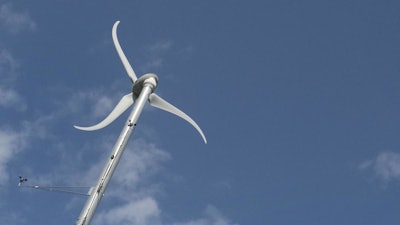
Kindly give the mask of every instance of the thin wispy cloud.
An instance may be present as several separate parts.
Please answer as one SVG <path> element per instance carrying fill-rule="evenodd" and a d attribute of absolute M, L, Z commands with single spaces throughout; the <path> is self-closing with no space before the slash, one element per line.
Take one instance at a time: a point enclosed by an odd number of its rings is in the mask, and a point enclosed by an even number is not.
<path fill-rule="evenodd" d="M 26 104 L 21 96 L 13 87 L 14 83 L 17 78 L 17 70 L 19 66 L 18 62 L 14 58 L 10 52 L 4 49 L 0 49 L 0 107 L 9 108 L 15 109 L 21 111 L 26 109 Z"/>
<path fill-rule="evenodd" d="M 0 183 L 5 183 L 9 178 L 9 173 L 7 165 L 12 158 L 14 156 L 19 152 L 25 147 L 26 142 L 24 134 L 0 128 Z"/>
<path fill-rule="evenodd" d="M 159 205 L 157 201 L 158 193 L 163 192 L 158 185 L 151 182 L 145 182 L 162 170 L 164 162 L 171 159 L 167 151 L 159 148 L 154 144 L 148 142 L 142 139 L 133 141 L 132 146 L 127 149 L 114 177 L 114 181 L 113 190 L 108 190 L 107 196 L 111 196 L 119 199 L 120 204 L 102 212 L 98 212 L 96 223 L 101 224 L 108 224 L 113 223 L 124 224 L 153 225 L 170 224 L 163 221 L 163 210 Z M 172 223 L 171 225 L 235 225 L 228 220 L 215 206 L 208 205 L 205 210 L 203 217 L 183 222 Z M 115 215 L 119 215 L 117 221 Z M 103 204 L 109 204 L 109 201 Z M 123 172 L 128 170 L 129 173 Z"/>
<path fill-rule="evenodd" d="M 0 124 L 0 183 L 6 183 L 10 178 L 12 169 L 15 173 L 15 166 L 14 162 L 24 155 L 32 147 L 31 144 L 36 141 L 41 140 L 46 140 L 48 143 L 48 147 L 52 146 L 55 136 L 51 134 L 51 128 L 48 127 L 53 121 L 54 116 L 51 114 L 49 115 L 44 115 L 32 120 L 28 120 L 16 121 L 7 126 Z M 27 165 L 21 165 L 17 170 L 30 171 Z M 18 131 L 17 129 L 9 127 L 18 127 Z M 16 174 L 13 174 L 14 178 Z"/>
<path fill-rule="evenodd" d="M 116 106 L 120 99 L 124 94 L 119 91 L 114 91 L 114 89 L 110 89 L 104 88 L 105 89 L 98 88 L 95 90 L 90 89 L 77 92 L 73 90 L 70 90 L 67 92 L 71 92 L 70 98 L 65 100 L 61 106 L 60 104 L 60 113 L 64 113 L 66 117 L 66 115 L 73 116 L 76 118 L 76 122 L 83 121 L 90 121 L 85 124 L 78 124 L 84 126 L 89 125 L 93 125 L 98 122 L 105 118 L 112 110 Z M 94 123 L 92 124 L 87 124 L 88 123 Z"/>
<path fill-rule="evenodd" d="M 156 201 L 150 197 L 146 198 L 129 202 L 121 206 L 115 207 L 104 212 L 99 214 L 96 219 L 95 223 L 101 225 L 112 224 L 131 225 L 129 224 L 144 225 L 157 225 L 161 224 L 160 219 L 161 210 L 160 210 Z"/>
<path fill-rule="evenodd" d="M 8 109 L 20 111 L 26 109 L 26 105 L 19 93 L 14 89 L 13 90 L 13 85 L 16 78 L 16 71 L 18 67 L 18 64 L 10 52 L 4 49 L 0 49 L 0 110 Z M 8 122 L 6 118 L 0 118 L 0 182 L 3 183 L 9 179 L 8 165 L 11 159 L 19 152 L 24 148 L 27 140 L 26 132 L 21 132 L 11 129 L 5 128 L 3 123 Z"/>
<path fill-rule="evenodd" d="M 8 83 L 14 81 L 16 78 L 16 70 L 18 69 L 19 65 L 19 63 L 17 61 L 8 50 L 4 49 L 0 49 L 0 80 L 1 78 L 3 85 L 5 81 L 6 82 Z"/>
<path fill-rule="evenodd" d="M 160 40 L 150 45 L 146 46 L 144 54 L 145 62 L 139 62 L 139 70 L 145 72 L 156 72 L 172 61 L 176 60 L 179 66 L 182 63 L 191 58 L 195 51 L 194 46 L 177 43 L 171 40 Z M 171 77 L 164 72 L 162 75 L 163 79 Z M 167 64 L 167 60 L 171 61 Z"/>
<path fill-rule="evenodd" d="M 155 144 L 140 138 L 133 141 L 125 151 L 124 155 L 113 177 L 110 188 L 107 190 L 106 195 L 103 199 L 101 204 L 109 205 L 106 210 L 96 212 L 94 223 L 102 225 L 113 223 L 121 224 L 154 225 L 234 225 L 229 219 L 224 216 L 217 208 L 211 205 L 207 205 L 202 217 L 182 222 L 165 223 L 163 217 L 164 213 L 157 200 L 157 196 L 161 193 L 168 195 L 162 190 L 162 186 L 152 179 L 162 171 L 164 162 L 171 160 L 171 157 L 167 151 L 159 148 Z M 99 162 L 91 166 L 93 167 L 88 170 L 86 175 L 78 175 L 85 180 L 93 180 L 95 174 L 100 172 L 104 162 Z M 105 149 L 112 147 L 109 143 L 103 143 L 101 147 Z"/>
<path fill-rule="evenodd" d="M 194 47 L 189 45 L 180 45 L 176 44 L 171 40 L 161 40 L 156 42 L 151 45 L 147 46 L 145 54 L 146 56 L 146 62 L 140 65 L 142 70 L 156 69 L 160 68 L 165 65 L 165 60 L 168 58 L 178 57 L 179 60 L 184 60 L 188 58 L 192 55 L 194 51 Z"/>
<path fill-rule="evenodd" d="M 212 205 L 208 205 L 205 210 L 202 218 L 196 219 L 190 221 L 178 223 L 174 223 L 171 225 L 236 225 L 238 224 L 232 222 L 221 213 L 216 207 Z"/>
<path fill-rule="evenodd" d="M 99 98 L 97 98 L 97 101 L 94 106 L 93 111 L 94 116 L 99 118 L 102 117 L 111 111 L 116 104 L 116 101 L 107 96 L 102 95 L 104 96 L 99 96 Z"/>
<path fill-rule="evenodd" d="M 134 187 L 145 181 L 153 176 L 162 169 L 163 163 L 171 159 L 170 154 L 166 151 L 158 147 L 153 143 L 151 143 L 143 139 L 139 139 L 135 138 L 137 139 L 132 140 L 131 146 L 127 148 L 120 165 L 116 172 L 121 171 L 121 172 L 116 174 L 114 178 L 115 180 L 123 190 L 116 190 L 119 192 L 130 192 L 132 187 Z M 130 171 L 129 173 L 125 173 L 122 171 Z"/>
<path fill-rule="evenodd" d="M 16 112 L 21 113 L 27 109 L 27 105 L 23 97 L 15 86 L 19 74 L 18 73 L 20 66 L 19 62 L 8 49 L 0 48 L 0 111 L 5 112 L 0 119 L 0 184 L 7 184 L 11 177 L 15 176 L 12 163 L 14 159 L 18 158 L 27 147 L 30 140 L 29 131 L 22 128 L 25 122 L 19 119 L 12 119 L 7 115 L 14 115 Z M 14 14 L 9 4 L 0 5 L 0 27 L 4 32 L 18 33 L 22 27 L 13 25 L 18 16 Z M 5 224 L 14 225 L 23 224 L 25 221 L 18 212 L 8 211 L 9 205 L 2 203 L 0 205 L 0 224 Z M 9 189 L 4 188 L 0 188 L 0 196 L 3 200 L 9 193 Z"/>
<path fill-rule="evenodd" d="M 14 108 L 18 110 L 22 110 L 26 109 L 26 106 L 22 98 L 15 90 L 11 89 L 4 88 L 0 87 L 0 106 L 6 108 Z"/>
<path fill-rule="evenodd" d="M 161 68 L 164 64 L 166 56 L 171 50 L 173 47 L 173 42 L 169 40 L 163 40 L 155 43 L 147 47 L 146 56 L 146 62 L 142 64 L 140 64 L 140 69 L 143 71 L 152 71 L 156 69 Z"/>
<path fill-rule="evenodd" d="M 173 42 L 170 40 L 163 40 L 158 42 L 157 42 L 150 46 L 149 48 L 149 52 L 155 54 L 159 54 L 157 53 L 164 52 L 170 50 L 173 45 Z"/>
<path fill-rule="evenodd" d="M 15 225 L 17 225 L 26 224 L 26 220 L 24 219 L 23 215 L 22 215 L 17 212 L 9 212 L 5 210 L 3 210 L 0 214 L 0 224 Z"/>
<path fill-rule="evenodd" d="M 18 33 L 22 31 L 29 30 L 33 30 L 35 29 L 37 25 L 36 24 L 27 12 L 20 12 L 14 9 L 13 5 L 10 3 L 5 3 L 0 6 L 0 22 L 3 27 L 7 30 L 12 33 Z"/>
<path fill-rule="evenodd" d="M 374 159 L 367 160 L 363 162 L 359 165 L 359 169 L 365 171 L 371 171 L 374 177 L 375 177 L 386 183 L 393 181 L 399 181 L 400 179 L 400 153 L 392 152 L 381 152 L 381 153 L 377 155 Z"/>
<path fill-rule="evenodd" d="M 165 161 L 170 160 L 170 156 L 166 151 L 161 149 L 154 144 L 142 139 L 134 139 L 126 150 L 116 171 L 113 177 L 111 185 L 107 192 L 102 204 L 111 205 L 115 205 L 104 211 L 100 211 L 96 213 L 96 219 L 95 223 L 100 224 L 108 224 L 112 223 L 123 224 L 137 224 L 141 225 L 150 224 L 161 224 L 161 211 L 156 200 L 156 196 L 162 191 L 157 183 L 152 179 L 163 167 Z M 116 220 L 115 215 L 118 215 Z"/>

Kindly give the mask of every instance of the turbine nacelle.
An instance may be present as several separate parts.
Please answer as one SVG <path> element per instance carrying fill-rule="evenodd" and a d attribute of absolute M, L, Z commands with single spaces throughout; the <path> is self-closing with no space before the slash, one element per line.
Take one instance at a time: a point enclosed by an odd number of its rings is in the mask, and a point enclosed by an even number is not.
<path fill-rule="evenodd" d="M 142 76 L 134 82 L 134 84 L 132 88 L 132 93 L 134 98 L 137 98 L 141 92 L 145 84 L 151 85 L 152 87 L 152 89 L 153 93 L 155 89 L 157 86 L 158 82 L 158 78 L 156 74 L 152 73 L 148 73 Z"/>
<path fill-rule="evenodd" d="M 145 86 L 151 87 L 151 93 L 148 98 L 150 105 L 168 112 L 177 116 L 185 120 L 193 126 L 199 133 L 203 139 L 206 144 L 207 142 L 205 136 L 201 129 L 193 119 L 179 109 L 174 106 L 153 92 L 157 86 L 158 82 L 158 78 L 156 74 L 152 73 L 148 73 L 142 76 L 138 79 L 134 71 L 126 57 L 119 43 L 117 35 L 117 29 L 119 22 L 118 20 L 114 25 L 112 31 L 112 36 L 114 45 L 118 54 L 129 77 L 132 83 L 133 83 L 132 92 L 123 96 L 119 102 L 108 116 L 102 121 L 94 126 L 87 127 L 73 126 L 76 128 L 81 130 L 90 131 L 97 130 L 103 128 L 113 122 L 117 118 L 131 106 L 132 106 L 139 96 Z"/>

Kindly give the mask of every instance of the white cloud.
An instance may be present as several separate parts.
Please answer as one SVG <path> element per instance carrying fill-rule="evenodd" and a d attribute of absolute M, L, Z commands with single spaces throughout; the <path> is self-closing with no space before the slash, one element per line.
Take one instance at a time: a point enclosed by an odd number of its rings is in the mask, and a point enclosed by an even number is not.
<path fill-rule="evenodd" d="M 101 204 L 111 206 L 97 212 L 93 222 L 100 225 L 111 224 L 162 225 L 236 225 L 227 218 L 215 207 L 211 205 L 207 205 L 202 217 L 193 219 L 183 222 L 177 222 L 167 223 L 163 221 L 163 211 L 160 207 L 157 201 L 157 196 L 162 190 L 151 178 L 155 176 L 163 167 L 163 162 L 170 160 L 171 156 L 164 150 L 159 148 L 154 144 L 142 139 L 135 139 L 126 150 L 111 181 L 111 185 L 107 190 Z M 100 173 L 102 165 L 96 163 L 86 174 L 80 176 L 88 179 L 93 179 L 94 172 Z M 104 147 L 110 148 L 109 144 L 103 143 Z"/>
<path fill-rule="evenodd" d="M 193 220 L 186 222 L 178 223 L 174 223 L 171 225 L 238 225 L 231 222 L 224 216 L 221 213 L 215 206 L 209 205 L 208 205 L 205 210 L 203 218 Z"/>
<path fill-rule="evenodd" d="M 155 225 L 160 224 L 160 210 L 157 203 L 154 199 L 150 197 L 146 197 L 137 201 L 132 201 L 121 206 L 116 207 L 112 209 L 102 213 L 96 218 L 95 224 L 114 224 L 129 225 L 133 224 L 138 225 Z"/>
<path fill-rule="evenodd" d="M 147 48 L 147 59 L 145 63 L 141 64 L 140 68 L 141 70 L 146 72 L 159 68 L 163 66 L 165 60 L 164 59 L 166 54 L 168 54 L 173 46 L 173 45 L 172 41 L 166 40 L 162 40 L 164 41 L 159 41 L 155 43 Z"/>
<path fill-rule="evenodd" d="M 131 147 L 127 148 L 122 161 L 119 169 L 122 172 L 117 174 L 114 179 L 120 184 L 124 186 L 131 187 L 139 182 L 144 180 L 153 175 L 162 168 L 162 163 L 170 159 L 169 153 L 157 147 L 155 144 L 149 143 L 142 139 L 137 139 L 132 143 Z M 131 171 L 128 173 L 122 173 L 123 171 Z"/>
<path fill-rule="evenodd" d="M 155 145 L 142 139 L 135 139 L 130 143 L 125 151 L 120 163 L 117 168 L 111 181 L 110 186 L 107 190 L 101 204 L 108 205 L 113 205 L 113 207 L 109 207 L 105 210 L 96 212 L 94 223 L 99 225 L 106 224 L 121 224 L 154 225 L 161 224 L 160 219 L 161 211 L 155 198 L 155 195 L 158 191 L 155 186 L 146 182 L 162 168 L 162 162 L 170 159 L 169 154 Z M 94 180 L 99 174 L 105 162 L 101 161 L 92 165 L 85 174 L 75 175 L 83 180 Z M 106 149 L 109 151 L 113 147 L 108 141 L 99 144 L 100 149 Z"/>
<path fill-rule="evenodd" d="M 162 163 L 170 159 L 170 155 L 165 151 L 159 148 L 154 144 L 148 142 L 140 138 L 135 138 L 128 145 L 112 178 L 111 183 L 112 188 L 107 189 L 104 201 L 116 199 L 124 203 L 147 197 L 152 196 L 159 192 L 157 184 L 150 184 L 147 182 L 163 168 Z M 95 182 L 103 168 L 105 161 L 101 160 L 94 164 L 82 174 L 82 171 L 75 171 L 76 173 L 67 178 L 62 178 L 67 180 L 71 183 L 78 180 L 86 182 L 81 185 L 87 185 L 87 180 L 95 183 Z M 92 146 L 93 149 L 104 149 L 107 153 L 102 156 L 103 158 L 107 157 L 113 146 L 112 144 L 116 140 L 111 140 L 108 138 L 102 138 L 104 142 L 97 142 L 98 146 Z M 71 166 L 67 162 L 68 166 L 66 169 L 71 170 Z"/>
<path fill-rule="evenodd" d="M 36 27 L 36 23 L 35 23 L 27 12 L 16 12 L 10 3 L 7 3 L 0 6 L 0 23 L 9 31 L 13 33 L 17 33 L 26 30 L 34 30 Z"/>
<path fill-rule="evenodd" d="M 23 215 L 19 215 L 21 214 L 18 212 L 11 212 L 4 210 L 3 209 L 1 213 L 0 211 L 0 224 L 15 225 L 17 225 L 26 224 L 26 220 L 25 220 Z"/>
<path fill-rule="evenodd" d="M 12 158 L 14 156 L 23 148 L 25 144 L 25 140 L 24 135 L 21 134 L 16 132 L 11 131 L 3 130 L 0 129 L 0 183 L 3 183 L 9 180 L 9 175 L 7 169 L 7 165 Z"/>
<path fill-rule="evenodd" d="M 95 124 L 99 122 L 105 118 L 113 109 L 117 105 L 121 98 L 125 95 L 118 90 L 116 91 L 116 87 L 109 87 L 105 88 L 98 88 L 95 90 L 88 90 L 76 92 L 73 92 L 73 90 L 68 90 L 68 92 L 71 92 L 70 99 L 64 101 L 62 105 L 60 105 L 60 111 L 69 116 L 73 115 L 76 119 L 79 124 L 76 125 L 86 126 L 90 126 Z M 79 121 L 88 121 L 83 124 L 79 123 Z"/>
<path fill-rule="evenodd" d="M 14 80 L 15 78 L 15 71 L 19 66 L 18 62 L 16 61 L 10 52 L 4 49 L 0 49 L 0 77 L 2 81 L 2 83 L 6 82 L 8 83 Z"/>
<path fill-rule="evenodd" d="M 359 169 L 364 170 L 372 170 L 373 174 L 378 178 L 385 182 L 393 181 L 396 180 L 400 180 L 400 153 L 390 152 L 381 152 L 376 158 L 362 162 L 359 166 Z"/>
<path fill-rule="evenodd" d="M 157 72 L 158 69 L 164 67 L 166 60 L 171 60 L 172 64 L 174 63 L 173 61 L 178 61 L 178 63 L 182 63 L 186 61 L 191 58 L 195 51 L 194 47 L 190 45 L 185 45 L 180 43 L 178 44 L 171 40 L 161 40 L 156 42 L 151 45 L 146 46 L 146 50 L 144 54 L 145 58 L 144 62 L 139 62 L 138 67 L 139 71 L 143 71 L 144 73 L 151 72 Z M 163 76 L 164 79 L 170 77 L 170 75 L 164 73 Z"/>
<path fill-rule="evenodd" d="M 13 89 L 9 89 L 1 88 L 0 86 L 0 106 L 7 108 L 13 107 L 14 108 L 18 110 L 22 110 L 26 109 L 26 106 L 20 95 L 14 90 Z"/>
<path fill-rule="evenodd" d="M 126 225 L 130 224 L 141 225 L 159 225 L 163 224 L 168 225 L 237 225 L 239 224 L 233 223 L 220 212 L 215 206 L 209 205 L 205 209 L 203 217 L 184 222 L 175 222 L 170 224 L 162 222 L 162 212 L 157 203 L 156 200 L 151 197 L 147 197 L 145 198 L 130 202 L 120 206 L 112 208 L 112 209 L 98 215 L 95 220 L 95 224 L 105 225 L 106 224 L 117 224 Z"/>
<path fill-rule="evenodd" d="M 5 128 L 0 126 L 0 183 L 5 183 L 9 180 L 10 176 L 10 172 L 9 170 L 13 167 L 12 164 L 15 159 L 22 156 L 24 149 L 25 151 L 27 147 L 31 147 L 28 144 L 34 139 L 48 137 L 46 129 L 46 119 L 42 117 L 35 121 L 23 121 L 20 123 L 13 123 L 16 124 L 21 128 L 21 131 L 17 131 Z"/>
<path fill-rule="evenodd" d="M 104 115 L 108 115 L 116 104 L 110 97 L 106 96 L 99 96 L 99 97 L 95 105 L 94 106 L 94 116 L 97 117 L 103 117 Z"/>
<path fill-rule="evenodd" d="M 2 49 L 0 52 L 0 107 L 13 108 L 18 110 L 22 110 L 26 109 L 26 105 L 19 93 L 12 88 L 12 84 L 16 78 L 16 69 L 18 68 L 18 64 L 11 54 L 11 53 L 6 50 Z"/>
<path fill-rule="evenodd" d="M 157 53 L 170 50 L 173 44 L 172 41 L 168 40 L 163 40 L 155 43 L 153 45 L 149 47 L 149 51 L 152 53 L 157 54 Z"/>

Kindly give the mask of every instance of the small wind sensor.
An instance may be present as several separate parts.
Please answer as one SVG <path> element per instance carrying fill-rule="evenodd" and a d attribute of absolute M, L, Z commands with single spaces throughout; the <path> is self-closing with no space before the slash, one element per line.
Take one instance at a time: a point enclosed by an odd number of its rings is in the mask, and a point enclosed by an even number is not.
<path fill-rule="evenodd" d="M 18 186 L 21 186 L 22 183 L 28 181 L 28 179 L 21 176 L 17 177 L 19 178 L 19 182 Z"/>

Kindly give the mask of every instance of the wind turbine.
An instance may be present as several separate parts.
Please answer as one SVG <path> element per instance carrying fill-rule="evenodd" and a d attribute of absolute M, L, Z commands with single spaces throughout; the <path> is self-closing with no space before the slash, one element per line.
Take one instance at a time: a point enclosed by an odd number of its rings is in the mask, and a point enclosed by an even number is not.
<path fill-rule="evenodd" d="M 158 85 L 158 78 L 156 74 L 148 73 L 142 76 L 138 79 L 135 73 L 125 55 L 119 43 L 117 35 L 117 28 L 120 21 L 116 21 L 112 29 L 112 36 L 114 45 L 119 56 L 133 85 L 132 92 L 122 97 L 122 98 L 109 115 L 102 121 L 94 126 L 87 127 L 73 126 L 76 128 L 81 130 L 90 131 L 101 129 L 110 124 L 132 105 L 134 106 L 125 124 L 117 141 L 114 146 L 108 161 L 99 177 L 96 185 L 92 190 L 86 202 L 76 223 L 76 225 L 89 225 L 97 207 L 102 197 L 127 144 L 128 141 L 135 127 L 144 106 L 147 101 L 153 106 L 173 114 L 187 121 L 199 132 L 205 143 L 207 143 L 205 136 L 201 129 L 196 122 L 183 112 L 153 92 Z"/>

